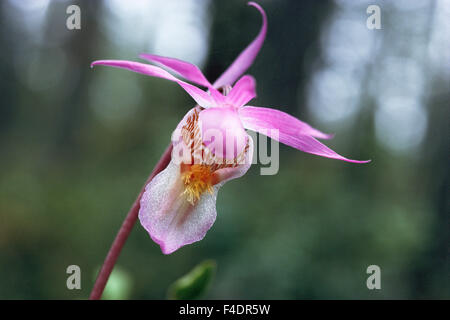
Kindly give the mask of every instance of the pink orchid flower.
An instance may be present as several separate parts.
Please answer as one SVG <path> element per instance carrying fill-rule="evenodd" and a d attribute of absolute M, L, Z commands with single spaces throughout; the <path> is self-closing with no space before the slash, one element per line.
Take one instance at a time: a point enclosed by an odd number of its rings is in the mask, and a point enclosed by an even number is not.
<path fill-rule="evenodd" d="M 173 81 L 180 85 L 198 104 L 185 115 L 172 136 L 173 149 L 172 159 L 167 168 L 149 182 L 141 199 L 139 215 L 140 222 L 155 242 L 159 244 L 164 254 L 170 254 L 185 245 L 201 240 L 216 220 L 216 199 L 219 188 L 227 181 L 240 177 L 246 173 L 252 163 L 253 141 L 244 129 L 261 133 L 302 151 L 325 157 L 357 163 L 369 162 L 346 159 L 321 143 L 315 138 L 330 139 L 331 135 L 326 134 L 295 118 L 279 110 L 246 105 L 249 101 L 256 97 L 254 78 L 248 75 L 243 76 L 231 88 L 231 86 L 252 64 L 264 41 L 267 29 L 267 19 L 264 11 L 256 2 L 247 3 L 256 8 L 262 16 L 263 23 L 259 34 L 220 77 L 211 85 L 197 66 L 172 58 L 146 54 L 139 56 L 160 66 L 120 60 L 101 60 L 93 62 L 92 65 L 104 65 L 127 69 L 136 72 Z M 163 67 L 191 82 L 207 88 L 207 92 L 178 78 L 159 66 Z M 206 137 L 210 131 L 215 131 L 214 139 Z M 233 150 L 228 149 L 229 141 L 233 142 Z M 180 152 L 185 154 L 180 162 Z"/>

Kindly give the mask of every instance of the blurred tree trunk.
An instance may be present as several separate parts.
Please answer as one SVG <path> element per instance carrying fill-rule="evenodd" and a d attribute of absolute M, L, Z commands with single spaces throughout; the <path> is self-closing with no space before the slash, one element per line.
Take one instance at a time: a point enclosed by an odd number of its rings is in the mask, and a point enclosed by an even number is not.
<path fill-rule="evenodd" d="M 14 53 L 13 51 L 14 45 L 13 47 L 14 37 L 10 36 L 14 34 L 11 27 L 5 21 L 6 12 L 5 11 L 5 5 L 0 5 L 0 46 L 1 50 L 0 55 L 0 88 L 2 88 L 2 102 L 0 105 L 0 137 L 3 137 L 3 133 L 10 127 L 12 127 L 14 116 L 17 111 L 16 104 L 18 92 L 17 87 L 17 80 L 15 76 L 13 60 Z M 2 142 L 0 139 L 0 146 Z"/>
<path fill-rule="evenodd" d="M 68 58 L 68 67 L 67 74 L 63 77 L 67 82 L 66 93 L 55 107 L 58 114 L 57 118 L 56 138 L 53 153 L 66 154 L 66 152 L 73 151 L 76 144 L 77 137 L 80 133 L 87 112 L 88 104 L 88 98 L 90 63 L 96 58 L 95 53 L 97 49 L 97 45 L 101 36 L 98 30 L 98 24 L 101 19 L 101 13 L 102 1 L 88 1 L 86 0 L 73 3 L 59 2 L 52 2 L 48 10 L 48 15 L 46 29 L 46 42 L 52 42 L 63 33 L 64 39 L 61 46 Z M 79 6 L 81 10 L 81 30 L 70 30 L 66 29 L 66 20 L 69 16 L 66 12 L 66 7 L 71 4 L 75 4 Z M 67 156 L 72 157 L 68 153 Z"/>
<path fill-rule="evenodd" d="M 250 68 L 247 72 L 256 77 L 258 86 L 257 91 L 259 99 L 264 106 L 282 106 L 284 111 L 290 111 L 295 114 L 299 109 L 304 107 L 305 103 L 301 103 L 304 99 L 303 94 L 310 70 L 305 63 L 309 62 L 308 56 L 319 54 L 320 48 L 317 41 L 319 37 L 322 25 L 333 8 L 332 1 L 292 1 L 262 2 L 260 3 L 268 15 L 268 30 L 266 40 L 254 64 L 255 68 Z M 231 63 L 244 48 L 252 41 L 259 31 L 261 24 L 261 18 L 254 8 L 247 7 L 243 1 L 218 1 L 213 3 L 214 16 L 211 35 L 211 47 L 206 72 L 208 79 L 216 79 Z M 229 18 L 238 17 L 234 20 Z"/>

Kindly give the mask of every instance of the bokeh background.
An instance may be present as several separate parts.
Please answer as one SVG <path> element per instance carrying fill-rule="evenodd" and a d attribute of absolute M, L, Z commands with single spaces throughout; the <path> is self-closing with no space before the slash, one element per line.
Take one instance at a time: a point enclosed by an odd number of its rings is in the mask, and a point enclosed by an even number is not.
<path fill-rule="evenodd" d="M 450 30 L 450 1 L 347 1 L 259 1 L 268 14 L 268 34 L 264 45 L 250 72 L 258 81 L 258 98 L 251 104 L 274 107 L 294 115 L 325 132 L 337 133 L 327 144 L 341 154 L 356 159 L 373 159 L 369 165 L 356 165 L 306 154 L 280 145 L 280 170 L 276 176 L 260 176 L 260 165 L 254 165 L 243 178 L 229 182 L 218 195 L 218 220 L 202 241 L 165 256 L 140 225 L 136 225 L 120 257 L 115 278 L 119 298 L 164 299 L 169 285 L 206 258 L 217 261 L 217 273 L 205 299 L 313 299 L 450 298 L 449 247 L 450 243 L 448 193 L 449 172 Z M 172 130 L 194 102 L 174 83 L 108 67 L 88 68 L 95 59 L 137 59 L 138 53 L 147 52 L 179 58 L 199 65 L 210 80 L 216 79 L 260 30 L 261 16 L 244 1 L 171 0 L 95 1 L 4 0 L 0 5 L 0 299 L 87 299 L 97 271 L 125 215 L 147 177 L 169 141 Z M 66 266 L 78 264 L 82 271 L 82 290 L 66 289 Z M 66 7 L 72 3 L 81 6 L 81 30 L 66 29 Z M 381 267 L 382 290 L 368 290 L 366 268 L 373 263 Z M 366 9 L 371 3 L 381 6 L 381 30 L 368 30 Z"/>

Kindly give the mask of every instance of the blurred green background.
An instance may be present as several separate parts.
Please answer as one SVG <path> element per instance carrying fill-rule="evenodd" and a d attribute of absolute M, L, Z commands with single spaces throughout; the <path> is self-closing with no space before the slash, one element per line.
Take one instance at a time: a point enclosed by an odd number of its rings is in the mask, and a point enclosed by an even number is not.
<path fill-rule="evenodd" d="M 267 39 L 249 74 L 256 76 L 258 96 L 253 105 L 273 107 L 289 113 L 326 132 L 337 133 L 334 139 L 325 143 L 338 152 L 353 159 L 373 159 L 369 165 L 356 165 L 311 155 L 280 145 L 280 171 L 274 176 L 260 176 L 260 165 L 254 165 L 244 177 L 230 182 L 220 191 L 217 204 L 218 218 L 204 240 L 165 256 L 138 223 L 135 227 L 119 259 L 120 285 L 126 291 L 119 298 L 163 299 L 170 284 L 205 259 L 215 259 L 218 268 L 206 299 L 311 299 L 450 298 L 448 181 L 450 74 L 450 3 L 446 1 L 261 1 L 269 21 Z M 174 83 L 108 67 L 89 68 L 90 62 L 99 59 L 137 59 L 138 53 L 147 52 L 179 58 L 199 65 L 210 80 L 215 80 L 260 30 L 261 16 L 244 1 L 151 0 L 147 1 L 79 1 L 9 0 L 0 2 L 0 299 L 85 299 L 89 294 L 94 278 L 125 215 L 168 142 L 172 131 L 194 101 Z M 81 266 L 82 290 L 66 289 L 66 266 L 73 264 Z M 66 7 L 74 3 L 81 7 L 81 30 L 66 29 Z M 371 3 L 381 6 L 381 30 L 368 30 L 366 9 Z M 382 290 L 368 290 L 366 268 L 373 264 L 380 265 Z"/>

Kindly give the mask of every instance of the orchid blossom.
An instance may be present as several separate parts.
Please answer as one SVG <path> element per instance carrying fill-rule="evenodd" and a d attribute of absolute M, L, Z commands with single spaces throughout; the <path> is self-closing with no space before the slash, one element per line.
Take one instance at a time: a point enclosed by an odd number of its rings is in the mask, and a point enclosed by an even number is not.
<path fill-rule="evenodd" d="M 267 29 L 267 18 L 263 9 L 256 2 L 247 3 L 256 8 L 262 16 L 262 26 L 257 36 L 222 75 L 211 85 L 197 66 L 176 59 L 143 53 L 140 57 L 156 64 L 152 65 L 137 62 L 120 60 L 101 60 L 93 62 L 92 65 L 106 65 L 130 70 L 136 72 L 173 81 L 182 87 L 198 104 L 189 111 L 178 125 L 172 136 L 173 149 L 171 161 L 168 166 L 148 183 L 140 202 L 139 218 L 142 225 L 161 248 L 164 254 L 170 254 L 185 245 L 201 240 L 216 220 L 216 199 L 219 188 L 227 181 L 240 177 L 246 173 L 252 163 L 253 141 L 244 129 L 248 129 L 264 134 L 298 150 L 324 157 L 358 163 L 368 162 L 348 159 L 338 154 L 320 142 L 315 138 L 328 139 L 332 137 L 279 110 L 247 105 L 256 95 L 254 77 L 247 75 L 241 76 L 252 64 L 264 41 Z M 206 135 L 212 130 L 227 139 L 207 139 Z M 188 156 L 179 161 L 179 151 L 187 151 Z M 234 149 L 223 148 L 224 143 L 228 145 L 231 138 Z M 276 129 L 278 134 L 274 135 L 267 129 Z M 192 83 L 176 78 L 173 74 L 179 76 Z M 206 87 L 205 91 L 191 83 Z"/>

